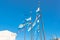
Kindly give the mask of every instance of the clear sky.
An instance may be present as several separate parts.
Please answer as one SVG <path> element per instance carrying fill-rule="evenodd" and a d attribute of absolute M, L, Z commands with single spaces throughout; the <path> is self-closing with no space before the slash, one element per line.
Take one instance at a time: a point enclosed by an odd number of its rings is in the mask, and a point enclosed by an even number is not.
<path fill-rule="evenodd" d="M 31 12 L 29 11 L 33 11 L 33 14 L 32 15 L 35 15 L 35 11 L 38 6 L 37 4 L 38 0 L 0 0 L 0 30 L 9 30 L 13 32 L 16 32 L 17 34 L 19 24 L 22 23 L 26 16 L 27 18 L 27 15 L 30 15 L 29 13 Z M 57 35 L 57 37 L 60 37 L 60 1 L 58 0 L 40 0 L 41 13 L 43 14 L 44 27 L 46 34 L 46 36 L 47 40 L 51 38 L 53 34 Z M 17 40 L 18 40 L 18 36 L 19 37 L 18 35 Z M 35 16 L 33 16 L 33 17 L 34 17 Z"/>

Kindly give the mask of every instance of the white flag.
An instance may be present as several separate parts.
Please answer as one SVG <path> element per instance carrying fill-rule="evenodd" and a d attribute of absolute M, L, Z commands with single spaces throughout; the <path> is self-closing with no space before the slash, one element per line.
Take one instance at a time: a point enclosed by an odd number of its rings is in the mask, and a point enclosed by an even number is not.
<path fill-rule="evenodd" d="M 28 32 L 36 25 L 36 19 L 32 25 L 32 28 L 31 26 L 29 27 Z"/>
<path fill-rule="evenodd" d="M 39 20 L 37 20 L 37 23 L 39 23 Z"/>
<path fill-rule="evenodd" d="M 33 28 L 29 27 L 28 32 Z"/>
<path fill-rule="evenodd" d="M 40 11 L 40 8 L 39 8 L 35 11 L 38 12 Z"/>
<path fill-rule="evenodd" d="M 30 17 L 26 19 L 26 21 L 30 21 L 31 19 L 31 17 Z"/>
<path fill-rule="evenodd" d="M 30 26 L 28 30 L 28 33 L 36 24 L 36 23 L 35 21 L 32 25 L 32 27 Z"/>
<path fill-rule="evenodd" d="M 26 24 L 20 24 L 18 28 L 23 28 L 25 25 Z"/>

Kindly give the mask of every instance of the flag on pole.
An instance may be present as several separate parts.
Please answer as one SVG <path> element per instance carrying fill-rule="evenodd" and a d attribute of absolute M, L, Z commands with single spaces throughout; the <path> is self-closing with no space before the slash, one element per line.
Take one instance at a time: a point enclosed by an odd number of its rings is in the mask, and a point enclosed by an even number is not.
<path fill-rule="evenodd" d="M 32 25 L 32 28 L 30 27 L 29 26 L 28 33 L 36 24 L 36 22 L 39 22 L 38 18 L 41 16 L 39 14 L 37 18 L 36 16 L 36 18 Z"/>
<path fill-rule="evenodd" d="M 20 24 L 18 28 L 23 28 L 25 25 L 26 24 Z"/>
<path fill-rule="evenodd" d="M 39 6 L 36 11 L 37 12 L 41 11 L 40 10 Z"/>
<path fill-rule="evenodd" d="M 30 21 L 31 19 L 31 17 L 30 17 L 26 19 L 26 21 Z"/>
<path fill-rule="evenodd" d="M 39 20 L 37 20 L 37 23 L 39 23 Z"/>

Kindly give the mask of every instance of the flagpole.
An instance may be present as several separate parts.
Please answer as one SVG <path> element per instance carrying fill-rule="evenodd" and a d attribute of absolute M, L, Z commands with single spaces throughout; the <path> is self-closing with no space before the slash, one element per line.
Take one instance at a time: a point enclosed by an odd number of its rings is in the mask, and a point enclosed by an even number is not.
<path fill-rule="evenodd" d="M 42 40 L 42 31 L 40 27 L 41 17 L 40 15 L 39 21 L 40 20 L 38 24 L 39 24 L 40 36 L 40 40 Z"/>
<path fill-rule="evenodd" d="M 42 22 L 42 29 L 44 37 L 44 40 L 46 40 L 46 37 L 44 29 L 44 24 Z"/>
<path fill-rule="evenodd" d="M 40 27 L 41 18 L 41 14 L 40 11 L 41 13 L 40 5 L 40 1 L 38 1 L 38 5 L 39 11 L 38 12 L 39 14 L 37 15 L 40 15 L 39 20 L 39 24 L 38 22 L 40 33 L 39 31 L 40 35 L 40 40 L 42 40 L 42 31 Z"/>
<path fill-rule="evenodd" d="M 30 35 L 31 33 L 31 40 L 33 40 L 32 33 L 32 29 Z M 30 16 L 32 16 L 31 13 L 32 15 L 32 11 L 30 11 Z M 32 22 L 30 20 L 31 24 L 31 29 L 32 27 Z"/>
<path fill-rule="evenodd" d="M 28 23 L 25 23 L 26 22 L 26 20 L 24 21 L 25 24 L 24 30 L 24 40 L 26 40 L 26 24 Z"/>
<path fill-rule="evenodd" d="M 39 15 L 41 15 L 40 20 L 41 18 L 42 26 L 42 31 L 44 39 L 45 40 L 46 40 L 46 35 L 44 29 L 44 24 L 42 18 L 42 13 Z M 41 11 L 41 10 L 40 9 L 40 11 Z"/>
<path fill-rule="evenodd" d="M 26 40 L 26 26 L 24 29 L 24 40 Z"/>

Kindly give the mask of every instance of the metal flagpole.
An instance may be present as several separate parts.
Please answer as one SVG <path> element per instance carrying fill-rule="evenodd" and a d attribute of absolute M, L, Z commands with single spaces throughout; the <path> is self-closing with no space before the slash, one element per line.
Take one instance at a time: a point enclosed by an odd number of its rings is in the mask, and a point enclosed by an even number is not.
<path fill-rule="evenodd" d="M 41 17 L 39 18 L 40 22 L 39 20 L 39 24 L 40 36 L 40 40 L 42 40 L 42 31 L 40 27 L 40 25 Z"/>
<path fill-rule="evenodd" d="M 42 23 L 42 30 L 44 38 L 44 40 L 46 40 L 46 37 L 44 29 L 44 25 L 42 21 L 42 13 L 39 14 L 41 15 L 40 19 Z M 42 40 L 42 34 L 40 32 L 41 36 L 41 40 Z M 40 0 L 38 5 L 40 6 Z M 41 8 L 40 11 L 41 13 Z"/>
<path fill-rule="evenodd" d="M 24 32 L 24 40 L 26 40 L 26 27 L 25 25 Z"/>
<path fill-rule="evenodd" d="M 31 39 L 32 40 L 33 40 L 32 31 L 31 29 Z M 31 24 L 31 28 L 32 28 L 32 22 L 30 20 Z M 32 13 L 32 12 L 31 10 L 30 13 L 30 17 Z"/>
<path fill-rule="evenodd" d="M 37 11 L 38 15 L 40 15 L 39 19 L 38 17 L 39 21 L 39 24 L 38 22 L 39 28 L 38 30 L 40 30 L 39 34 L 40 32 L 40 40 L 42 40 L 42 31 L 40 27 L 41 17 L 41 13 L 39 12 L 41 12 L 40 5 L 40 1 L 38 1 L 38 7 Z"/>
<path fill-rule="evenodd" d="M 46 35 L 44 29 L 44 24 L 42 18 L 42 13 L 41 15 L 41 19 L 42 25 L 42 29 L 44 40 L 46 40 Z"/>
<path fill-rule="evenodd" d="M 42 22 L 42 29 L 44 37 L 44 40 L 46 40 L 46 37 L 44 29 L 44 24 Z"/>

